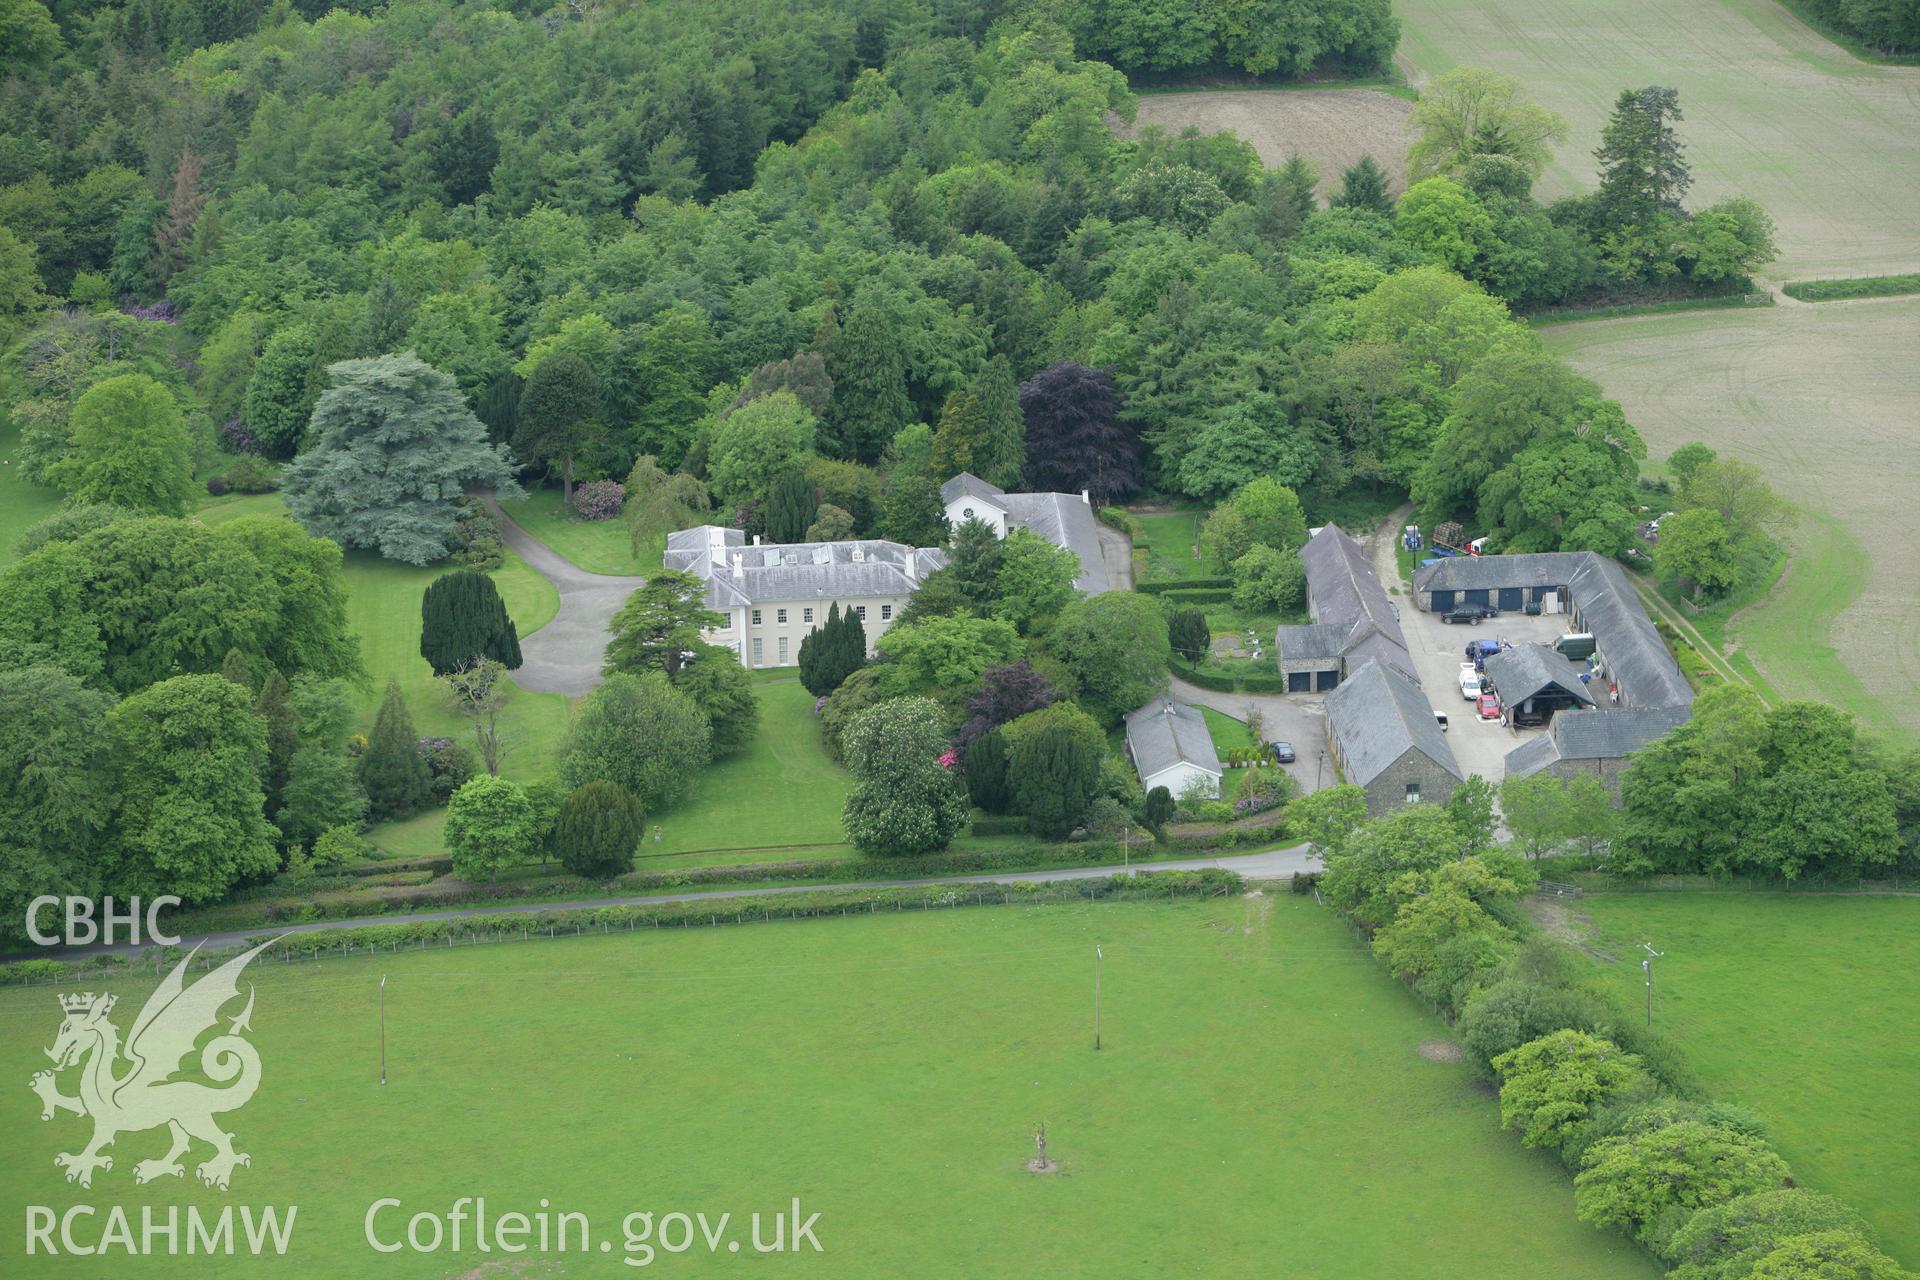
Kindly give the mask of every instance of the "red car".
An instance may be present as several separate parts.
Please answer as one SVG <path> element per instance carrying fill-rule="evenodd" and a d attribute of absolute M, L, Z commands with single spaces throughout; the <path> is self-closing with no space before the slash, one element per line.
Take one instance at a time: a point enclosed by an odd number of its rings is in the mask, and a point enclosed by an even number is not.
<path fill-rule="evenodd" d="M 1499 719 L 1501 712 L 1500 704 L 1496 695 L 1489 692 L 1483 692 L 1479 697 L 1477 703 L 1479 717 L 1483 720 L 1491 721 Z"/>

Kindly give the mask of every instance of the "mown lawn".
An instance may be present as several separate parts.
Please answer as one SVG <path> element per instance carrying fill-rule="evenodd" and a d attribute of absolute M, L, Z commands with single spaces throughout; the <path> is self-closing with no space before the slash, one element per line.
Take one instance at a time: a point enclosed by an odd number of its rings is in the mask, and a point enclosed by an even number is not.
<path fill-rule="evenodd" d="M 496 1272 L 474 1251 L 374 1255 L 362 1234 L 367 1208 L 384 1196 L 402 1203 L 376 1220 L 382 1236 L 415 1212 L 445 1213 L 460 1196 L 485 1196 L 488 1214 L 569 1210 L 589 1215 L 594 1253 L 525 1260 L 502 1274 L 620 1274 L 622 1218 L 632 1211 L 733 1213 L 733 1237 L 750 1241 L 747 1217 L 802 1201 L 825 1253 L 768 1264 L 812 1276 L 1312 1277 L 1316 1280 L 1653 1277 L 1658 1270 L 1627 1242 L 1577 1223 L 1565 1172 L 1498 1129 L 1497 1106 L 1461 1064 L 1425 1061 L 1417 1046 L 1447 1032 L 1386 976 L 1336 919 L 1304 898 L 996 907 L 478 946 L 251 968 L 253 1040 L 267 1069 L 258 1095 L 222 1120 L 251 1159 L 224 1195 L 169 1179 L 136 1187 L 130 1166 L 164 1148 L 164 1132 L 124 1133 L 90 1192 L 62 1182 L 52 1155 L 79 1146 L 86 1125 L 71 1115 L 43 1124 L 29 1096 L 0 1112 L 0 1196 L 12 1203 L 122 1205 L 138 1224 L 140 1205 L 299 1205 L 290 1259 L 195 1257 L 195 1276 L 432 1277 Z M 46 988 L 0 991 L 0 1074 L 22 1082 L 38 1068 L 60 1013 Z M 0 1220 L 10 1277 L 103 1274 L 99 1262 L 24 1256 L 22 1214 Z M 653 1259 L 673 1275 L 740 1275 L 742 1263 L 721 1247 Z M 105 1272 L 131 1280 L 182 1274 L 180 1259 L 115 1257 Z M 1093 946 L 1102 946 L 1102 1051 L 1090 1046 Z M 152 978 L 114 982 L 125 1027 Z M 384 975 L 387 1086 L 378 1085 L 377 983 Z M 1026 1172 L 1042 1123 L 1057 1175 Z"/>
<path fill-rule="evenodd" d="M 16 559 L 15 545 L 26 530 L 58 509 L 62 498 L 58 491 L 31 484 L 21 475 L 18 456 L 19 431 L 0 418 L 0 569 Z"/>
<path fill-rule="evenodd" d="M 1135 581 L 1159 581 L 1209 576 L 1213 570 L 1196 552 L 1200 525 L 1206 513 L 1200 510 L 1184 510 L 1170 512 L 1135 515 L 1140 531 L 1134 538 Z"/>
<path fill-rule="evenodd" d="M 646 855 L 764 848 L 752 861 L 784 856 L 787 850 L 808 857 L 820 851 L 804 847 L 842 843 L 841 811 L 852 777 L 827 754 L 813 713 L 814 699 L 793 675 L 756 680 L 755 691 L 762 710 L 757 738 L 742 752 L 720 759 L 700 774 L 691 797 L 674 808 L 648 817 L 648 835 L 642 847 L 641 868 L 647 866 Z"/>
<path fill-rule="evenodd" d="M 792 674 L 756 673 L 755 691 L 761 707 L 760 731 L 747 750 L 719 760 L 700 773 L 689 797 L 677 806 L 647 815 L 647 832 L 636 867 L 643 870 L 848 854 L 841 823 L 841 807 L 852 784 L 850 776 L 826 754 L 813 713 L 813 698 Z M 399 856 L 443 853 L 444 809 L 401 822 L 381 825 L 370 836 L 388 853 Z M 537 769 L 522 768 L 526 779 L 549 775 L 566 726 L 562 718 L 549 741 L 542 738 Z M 516 699 L 541 698 L 518 691 Z M 511 768 L 503 766 L 503 776 L 516 776 Z"/>
<path fill-rule="evenodd" d="M 630 550 L 629 527 L 623 518 L 590 522 L 576 520 L 561 504 L 561 492 L 556 488 L 531 490 L 525 500 L 500 504 L 519 526 L 580 568 L 590 572 L 617 576 L 644 575 L 660 567 L 665 542 L 664 533 L 646 544 L 637 558 Z"/>
<path fill-rule="evenodd" d="M 1679 1039 L 1712 1095 L 1758 1109 L 1799 1182 L 1853 1202 L 1882 1234 L 1887 1248 L 1909 1268 L 1920 1264 L 1920 1093 L 1915 1087 L 1915 1046 L 1920 1044 L 1920 898 L 1728 893 L 1609 893 L 1590 895 L 1579 904 L 1594 921 L 1598 945 L 1619 959 L 1601 967 L 1630 1008 L 1642 1009 L 1641 943 L 1666 953 L 1656 962 L 1654 1021 Z"/>

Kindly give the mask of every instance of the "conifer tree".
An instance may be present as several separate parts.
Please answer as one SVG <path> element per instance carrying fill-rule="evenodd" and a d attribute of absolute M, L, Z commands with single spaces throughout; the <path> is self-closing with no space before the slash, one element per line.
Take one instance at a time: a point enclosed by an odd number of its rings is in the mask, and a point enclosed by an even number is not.
<path fill-rule="evenodd" d="M 804 687 L 820 698 L 830 694 L 853 672 L 866 663 L 866 639 L 864 625 L 851 608 L 842 614 L 836 601 L 831 605 L 825 623 L 802 639 L 799 654 L 800 679 Z"/>
<path fill-rule="evenodd" d="M 983 452 L 986 432 L 986 422 L 983 410 L 969 383 L 949 394 L 933 436 L 933 465 L 936 476 L 949 477 L 963 472 L 978 474 L 977 455 Z"/>
<path fill-rule="evenodd" d="M 813 485 L 801 471 L 790 471 L 777 478 L 773 484 L 762 512 L 765 533 L 769 541 L 776 543 L 793 543 L 803 541 L 818 512 L 818 502 Z"/>
<path fill-rule="evenodd" d="M 435 579 L 423 594 L 421 653 L 440 677 L 478 659 L 490 658 L 508 669 L 517 669 L 523 661 L 515 626 L 490 575 L 464 569 Z"/>
<path fill-rule="evenodd" d="M 997 356 L 987 362 L 973 380 L 971 390 L 986 425 L 984 446 L 977 460 L 976 474 L 990 483 L 1008 489 L 1016 488 L 1020 483 L 1026 464 L 1026 428 L 1019 397 L 1019 388 L 1009 361 L 1004 356 Z"/>
<path fill-rule="evenodd" d="M 1008 767 L 1005 737 L 997 726 L 977 738 L 965 751 L 962 762 L 968 790 L 972 801 L 989 814 L 1004 814 L 1008 805 Z"/>
<path fill-rule="evenodd" d="M 270 668 L 253 710 L 266 721 L 267 759 L 263 778 L 266 796 L 265 813 L 277 813 L 282 805 L 292 759 L 300 744 L 300 720 L 291 700 L 290 687 L 277 668 Z"/>
<path fill-rule="evenodd" d="M 221 673 L 224 677 L 245 690 L 250 694 L 254 693 L 252 673 L 245 655 L 237 648 L 230 648 L 223 661 Z"/>
<path fill-rule="evenodd" d="M 964 470 L 1003 488 L 1017 487 L 1026 461 L 1025 424 L 1019 401 L 1019 389 L 1006 358 L 994 357 L 966 385 L 950 395 L 933 438 L 934 480 L 942 481 Z"/>
<path fill-rule="evenodd" d="M 1394 207 L 1387 191 L 1387 177 L 1368 153 L 1361 160 L 1344 172 L 1342 191 L 1330 201 L 1332 207 L 1355 209 L 1389 215 Z"/>
<path fill-rule="evenodd" d="M 937 485 L 931 478 L 917 474 L 900 475 L 896 473 L 890 480 L 882 512 L 882 532 L 887 538 L 912 546 L 938 546 L 946 541 L 949 533 L 944 505 Z"/>
<path fill-rule="evenodd" d="M 1065 725 L 1049 725 L 1021 739 L 1007 761 L 1015 807 L 1027 817 L 1031 831 L 1046 839 L 1064 839 L 1083 821 L 1090 807 L 1099 782 L 1100 759 L 1084 738 Z"/>
<path fill-rule="evenodd" d="M 632 870 L 635 853 L 643 831 L 643 808 L 631 793 L 617 783 L 593 779 L 580 786 L 563 802 L 554 824 L 553 845 L 561 864 L 574 875 L 604 880 Z"/>
<path fill-rule="evenodd" d="M 875 301 L 863 301 L 855 306 L 826 354 L 827 370 L 834 384 L 834 410 L 830 418 L 831 444 L 841 456 L 865 463 L 875 462 L 895 434 L 915 418 L 907 389 L 905 360 L 897 327 L 888 311 Z"/>
<path fill-rule="evenodd" d="M 417 738 L 398 680 L 390 677 L 384 698 L 367 745 L 358 762 L 359 777 L 370 802 L 371 815 L 380 820 L 414 813 L 428 802 L 431 792 L 431 776 L 428 764 L 419 752 Z"/>

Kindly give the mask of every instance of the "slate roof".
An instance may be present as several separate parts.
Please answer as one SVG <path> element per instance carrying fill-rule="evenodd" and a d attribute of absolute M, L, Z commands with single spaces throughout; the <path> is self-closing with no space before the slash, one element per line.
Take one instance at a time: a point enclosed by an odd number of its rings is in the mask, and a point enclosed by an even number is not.
<path fill-rule="evenodd" d="M 1412 579 L 1415 591 L 1487 589 L 1522 586 L 1567 586 L 1582 629 L 1593 635 L 1608 678 L 1618 683 L 1628 704 L 1640 707 L 1689 706 L 1694 694 L 1640 602 L 1625 570 L 1615 561 L 1590 551 L 1448 558 L 1420 568 Z"/>
<path fill-rule="evenodd" d="M 964 494 L 995 504 L 1005 510 L 1004 500 L 1007 496 L 1005 491 L 967 472 L 960 472 L 943 484 L 940 491 L 943 504 L 951 502 Z"/>
<path fill-rule="evenodd" d="M 1569 584 L 1581 626 L 1595 636 L 1599 656 L 1609 679 L 1617 682 L 1628 705 L 1638 707 L 1691 706 L 1693 691 L 1646 613 L 1623 568 L 1615 561 L 1587 552 L 1587 561 L 1574 574 Z"/>
<path fill-rule="evenodd" d="M 1089 596 L 1111 590 L 1099 541 L 1096 517 L 1091 507 L 1076 495 L 1053 493 L 1016 494 L 1006 493 L 1000 500 L 1008 506 L 1010 517 L 1031 532 L 1056 545 L 1073 551 L 1080 560 L 1081 570 L 1074 585 Z"/>
<path fill-rule="evenodd" d="M 1280 660 L 1336 660 L 1344 654 L 1347 640 L 1353 629 L 1351 625 L 1335 622 L 1299 625 L 1282 625 L 1277 630 L 1275 647 Z"/>
<path fill-rule="evenodd" d="M 1563 714 L 1555 717 L 1550 734 L 1562 759 L 1603 759 L 1623 757 L 1688 721 L 1691 715 L 1690 708 L 1673 706 L 1642 708 L 1611 708 L 1588 713 Z"/>
<path fill-rule="evenodd" d="M 1192 706 L 1158 697 L 1125 716 L 1126 740 L 1137 770 L 1143 781 L 1179 764 L 1196 766 L 1218 776 L 1223 772 L 1202 713 Z"/>
<path fill-rule="evenodd" d="M 1550 586 L 1569 586 L 1575 571 L 1589 558 L 1600 558 L 1591 552 L 1555 552 L 1509 555 L 1461 556 L 1445 558 L 1416 570 L 1412 582 L 1414 591 L 1496 589 L 1501 587 Z"/>
<path fill-rule="evenodd" d="M 1544 733 L 1528 739 L 1504 757 L 1504 776 L 1510 778 L 1527 776 L 1546 768 L 1561 758 L 1556 745 L 1550 733 Z M 1568 712 L 1555 717 L 1556 721 L 1587 713 Z"/>
<path fill-rule="evenodd" d="M 1504 704 L 1511 706 L 1550 689 L 1561 690 L 1590 705 L 1595 701 L 1589 686 L 1578 679 L 1579 669 L 1556 650 L 1545 644 L 1528 643 L 1490 655 L 1484 661 L 1485 671 Z"/>
<path fill-rule="evenodd" d="M 1589 711 L 1570 711 L 1555 715 L 1550 731 L 1531 739 L 1505 756 L 1506 776 L 1528 776 L 1561 760 L 1621 759 L 1690 719 L 1690 708 L 1677 707 L 1611 708 Z"/>
<path fill-rule="evenodd" d="M 1276 653 L 1290 657 L 1344 656 L 1350 669 L 1371 658 L 1393 665 L 1418 684 L 1418 673 L 1410 655 L 1398 619 L 1364 549 L 1345 532 L 1330 524 L 1317 530 L 1302 549 L 1312 626 L 1279 628 L 1275 640 Z M 1330 654 L 1292 652 L 1292 648 L 1309 644 L 1326 645 L 1328 633 L 1317 628 L 1335 626 L 1344 629 L 1338 650 Z"/>
<path fill-rule="evenodd" d="M 683 570 L 707 579 L 707 606 L 722 609 L 767 602 L 848 600 L 909 595 L 927 575 L 946 564 L 946 552 L 937 548 L 916 549 L 885 540 L 852 540 L 839 542 L 747 545 L 741 531 L 712 525 L 670 533 L 664 560 L 668 568 Z M 731 558 L 737 553 L 741 558 L 740 572 L 734 572 Z"/>
<path fill-rule="evenodd" d="M 1347 780 L 1364 787 L 1410 750 L 1417 750 L 1458 779 L 1465 780 L 1424 693 L 1398 669 L 1370 660 L 1329 694 L 1326 701 L 1328 724 Z"/>
<path fill-rule="evenodd" d="M 1075 587 L 1089 595 L 1098 594 L 1112 589 L 1101 550 L 1096 517 L 1090 505 L 1077 494 L 1051 493 L 1009 493 L 967 472 L 960 472 L 941 486 L 942 504 L 949 504 L 964 495 L 995 505 L 1007 514 L 1011 522 L 1062 548 L 1073 551 L 1080 561 L 1080 572 L 1075 578 Z"/>

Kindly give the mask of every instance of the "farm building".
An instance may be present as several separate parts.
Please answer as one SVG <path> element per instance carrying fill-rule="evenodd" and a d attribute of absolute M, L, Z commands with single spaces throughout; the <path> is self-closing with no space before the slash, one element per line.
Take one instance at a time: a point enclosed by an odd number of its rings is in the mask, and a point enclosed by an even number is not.
<path fill-rule="evenodd" d="M 997 537 L 1004 538 L 1011 529 L 1022 528 L 1058 546 L 1075 552 L 1081 567 L 1074 586 L 1090 596 L 1112 589 L 1100 547 L 1097 523 L 1088 494 L 1038 493 L 1009 493 L 965 471 L 941 485 L 941 496 L 950 526 L 977 518 L 992 526 Z"/>
<path fill-rule="evenodd" d="M 1157 698 L 1125 716 L 1126 744 L 1144 790 L 1164 785 L 1173 796 L 1179 797 L 1198 779 L 1207 795 L 1218 797 L 1223 772 L 1202 712 L 1194 707 L 1163 698 Z"/>
<path fill-rule="evenodd" d="M 1413 577 L 1413 599 L 1419 608 L 1442 613 L 1460 604 L 1486 604 L 1506 611 L 1539 601 L 1546 611 L 1569 614 L 1568 631 L 1590 633 L 1596 642 L 1596 671 L 1610 705 L 1633 707 L 1690 706 L 1692 690 L 1655 629 L 1624 570 L 1615 562 L 1590 551 L 1448 558 L 1422 566 Z"/>
<path fill-rule="evenodd" d="M 835 603 L 862 619 L 869 650 L 927 575 L 946 565 L 946 552 L 939 548 L 915 548 L 884 540 L 765 545 L 756 536 L 749 545 L 742 530 L 708 525 L 670 533 L 664 557 L 665 567 L 690 573 L 707 581 L 705 605 L 725 615 L 728 622 L 703 636 L 710 643 L 733 649 L 747 668 L 797 665 L 800 641 L 827 620 L 828 609 Z"/>
<path fill-rule="evenodd" d="M 1516 725 L 1545 723 L 1558 712 L 1572 708 L 1591 708 L 1595 702 L 1588 684 L 1579 678 L 1585 666 L 1577 666 L 1548 645 L 1525 644 L 1495 652 L 1484 660 L 1485 678 Z"/>
<path fill-rule="evenodd" d="M 1395 666 L 1368 660 L 1327 697 L 1328 745 L 1345 781 L 1365 789 L 1369 815 L 1379 816 L 1402 804 L 1418 802 L 1445 803 L 1464 776 L 1421 688 Z"/>
<path fill-rule="evenodd" d="M 1618 801 L 1619 778 L 1631 753 L 1690 719 L 1690 708 L 1683 706 L 1568 712 L 1555 716 L 1549 732 L 1531 739 L 1505 756 L 1506 777 L 1520 777 L 1546 771 L 1567 779 L 1582 773 L 1597 776 Z"/>
<path fill-rule="evenodd" d="M 1365 551 L 1347 533 L 1330 524 L 1316 531 L 1300 553 L 1305 567 L 1310 624 L 1277 628 L 1274 650 L 1289 693 L 1327 692 L 1365 663 L 1374 659 L 1393 666 L 1417 684 L 1419 679 L 1393 606 L 1381 586 Z"/>

